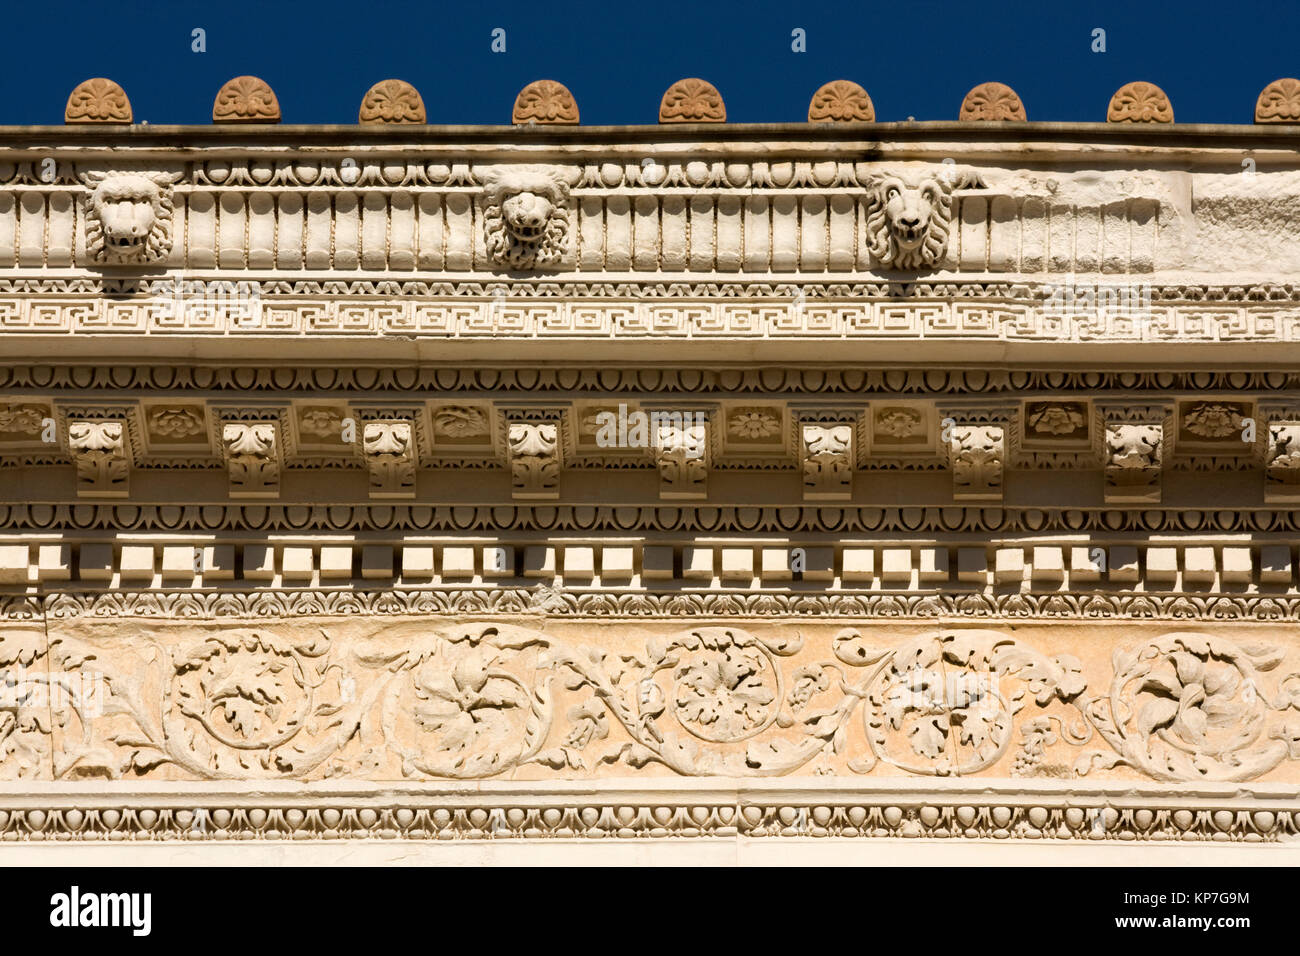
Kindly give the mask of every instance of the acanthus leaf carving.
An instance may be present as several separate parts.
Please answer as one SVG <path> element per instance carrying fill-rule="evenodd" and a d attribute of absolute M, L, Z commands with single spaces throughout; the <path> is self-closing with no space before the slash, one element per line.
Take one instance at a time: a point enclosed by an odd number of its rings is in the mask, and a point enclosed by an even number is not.
<path fill-rule="evenodd" d="M 660 413 L 652 418 L 655 428 L 653 455 L 660 476 L 659 497 L 666 499 L 701 499 L 707 497 L 709 429 L 707 416 L 702 413 Z"/>
<path fill-rule="evenodd" d="M 515 498 L 532 499 L 558 498 L 561 466 L 559 457 L 558 424 L 551 422 L 510 421 L 508 425 L 509 460 L 512 482 L 512 493 Z"/>
<path fill-rule="evenodd" d="M 1150 423 L 1120 422 L 1106 424 L 1106 439 L 1107 457 L 1105 469 L 1106 500 L 1117 502 L 1155 502 L 1160 500 L 1161 487 L 1160 483 L 1164 454 L 1163 425 Z"/>
<path fill-rule="evenodd" d="M 370 496 L 380 498 L 414 498 L 416 483 L 416 461 L 412 425 L 409 420 L 380 420 L 365 422 L 363 430 L 363 452 L 369 474 Z"/>
<path fill-rule="evenodd" d="M 808 500 L 846 500 L 852 497 L 853 455 L 853 427 L 848 424 L 817 424 L 803 423 L 801 427 L 804 498 Z"/>
<path fill-rule="evenodd" d="M 129 474 L 130 462 L 126 433 L 126 423 L 122 420 L 70 420 L 68 424 L 69 448 L 76 466 L 78 495 L 98 497 L 126 497 L 129 492 Z"/>
<path fill-rule="evenodd" d="M 280 448 L 278 423 L 273 421 L 224 422 L 222 431 L 223 451 L 227 465 L 231 497 L 278 497 L 280 482 Z"/>
<path fill-rule="evenodd" d="M 952 429 L 949 448 L 953 477 L 953 495 L 955 500 L 1001 500 L 1003 492 L 1003 479 L 1006 456 L 1004 425 L 971 424 L 967 425 L 955 424 Z"/>

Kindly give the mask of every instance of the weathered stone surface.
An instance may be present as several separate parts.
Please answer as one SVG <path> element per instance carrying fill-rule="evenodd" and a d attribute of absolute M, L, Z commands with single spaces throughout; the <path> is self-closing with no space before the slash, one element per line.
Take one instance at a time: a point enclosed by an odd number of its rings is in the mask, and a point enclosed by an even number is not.
<path fill-rule="evenodd" d="M 621 130 L 332 132 L 334 153 L 293 143 L 278 129 L 211 131 L 173 143 L 51 132 L 52 171 L 0 131 L 0 557 L 0 669 L 21 688 L 0 725 L 0 836 L 12 842 L 247 840 L 573 840 L 578 837 L 913 837 L 928 841 L 1292 843 L 1290 808 L 1299 779 L 1300 593 L 1300 383 L 1287 356 L 1300 335 L 1300 159 L 1276 149 L 1256 169 L 1224 170 L 1224 151 L 1253 152 L 1277 130 L 1018 126 L 1015 142 L 949 123 L 943 142 L 886 124 L 869 159 L 858 135 L 800 125 L 729 131 L 682 155 L 699 130 Z M 370 103 L 375 123 L 425 119 L 401 86 Z M 710 95 L 699 88 L 674 100 L 672 122 L 708 119 Z M 180 805 L 212 814 L 212 831 L 190 838 Z M 851 95 L 819 119 L 869 121 Z"/>

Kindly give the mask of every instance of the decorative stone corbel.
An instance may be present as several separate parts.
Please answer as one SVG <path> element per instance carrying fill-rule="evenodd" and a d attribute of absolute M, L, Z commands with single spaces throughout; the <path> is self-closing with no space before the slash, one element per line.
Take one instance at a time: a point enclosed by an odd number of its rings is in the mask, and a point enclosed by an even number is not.
<path fill-rule="evenodd" d="M 371 498 L 413 498 L 416 490 L 416 462 L 412 423 L 406 420 L 377 420 L 364 423 L 362 448 L 369 474 L 369 493 Z"/>
<path fill-rule="evenodd" d="M 129 493 L 129 459 L 126 440 L 126 423 L 122 420 L 69 420 L 68 425 L 69 447 L 76 466 L 78 495 L 89 497 L 126 497 Z"/>
<path fill-rule="evenodd" d="M 938 407 L 941 449 L 945 447 L 953 477 L 953 499 L 959 501 L 1002 501 L 1007 455 L 1007 440 L 1008 430 L 1017 410 L 1013 405 L 993 404 L 974 407 L 958 405 Z"/>
<path fill-rule="evenodd" d="M 851 499 L 854 457 L 852 425 L 845 423 L 806 423 L 801 423 L 801 458 L 803 474 L 803 496 L 805 500 L 846 500 Z"/>
<path fill-rule="evenodd" d="M 231 497 L 276 497 L 280 490 L 280 446 L 277 423 L 273 421 L 224 422 L 222 434 L 223 452 L 227 465 L 230 483 L 229 490 Z"/>
<path fill-rule="evenodd" d="M 1159 503 L 1161 496 L 1161 476 L 1164 457 L 1164 430 L 1162 422 L 1119 422 L 1107 421 L 1106 430 L 1105 498 L 1106 503 Z"/>
<path fill-rule="evenodd" d="M 1001 424 L 952 422 L 948 446 L 953 479 L 953 496 L 955 500 L 998 501 L 1002 499 L 1006 455 L 1005 426 Z"/>
<path fill-rule="evenodd" d="M 1300 501 L 1300 419 L 1270 422 L 1265 465 L 1265 502 L 1270 503 L 1288 503 Z"/>
<path fill-rule="evenodd" d="M 509 460 L 512 478 L 512 495 L 518 499 L 553 499 L 559 496 L 560 465 L 557 423 L 551 422 L 509 421 L 508 426 Z"/>
<path fill-rule="evenodd" d="M 660 476 L 659 497 L 666 499 L 702 499 L 707 497 L 708 453 L 709 442 L 707 413 L 700 411 L 675 412 L 653 412 L 651 418 L 654 430 L 654 457 Z"/>

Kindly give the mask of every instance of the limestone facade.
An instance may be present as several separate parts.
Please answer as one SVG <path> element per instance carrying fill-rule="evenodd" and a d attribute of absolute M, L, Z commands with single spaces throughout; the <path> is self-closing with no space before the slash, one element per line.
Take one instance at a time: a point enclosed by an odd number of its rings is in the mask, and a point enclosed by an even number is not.
<path fill-rule="evenodd" d="M 372 88 L 355 129 L 280 126 L 274 95 L 249 78 L 214 107 L 230 120 L 211 129 L 139 127 L 109 136 L 84 125 L 0 131 L 0 687 L 0 839 L 94 841 L 793 837 L 1289 843 L 1300 829 L 1300 590 L 1295 573 L 1300 539 L 1300 167 L 1292 131 L 1275 127 L 1178 127 L 1159 88 L 1138 83 L 1110 109 L 1152 120 L 1071 126 L 1030 123 L 1012 90 L 986 83 L 956 124 L 831 122 L 872 105 L 862 88 L 824 89 L 823 123 L 730 126 L 715 88 L 685 80 L 664 94 L 665 126 L 584 130 L 559 83 L 522 93 L 515 112 L 553 120 L 513 129 L 425 127 L 418 93 L 396 80 Z M 972 119 L 1015 119 L 1014 134 Z"/>

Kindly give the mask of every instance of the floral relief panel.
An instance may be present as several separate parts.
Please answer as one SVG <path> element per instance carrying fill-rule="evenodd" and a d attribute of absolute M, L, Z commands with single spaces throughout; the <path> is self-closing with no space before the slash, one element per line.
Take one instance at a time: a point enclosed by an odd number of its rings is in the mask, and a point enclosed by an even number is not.
<path fill-rule="evenodd" d="M 938 624 L 716 623 L 586 623 L 526 618 L 466 621 L 319 617 L 259 622 L 53 620 L 48 630 L 11 621 L 0 641 L 0 779 L 308 780 L 573 779 L 638 776 L 755 777 L 1050 778 L 1178 783 L 1300 779 L 1300 649 L 1293 634 L 1272 625 L 1177 630 L 1167 623 L 1065 626 L 948 627 Z"/>

